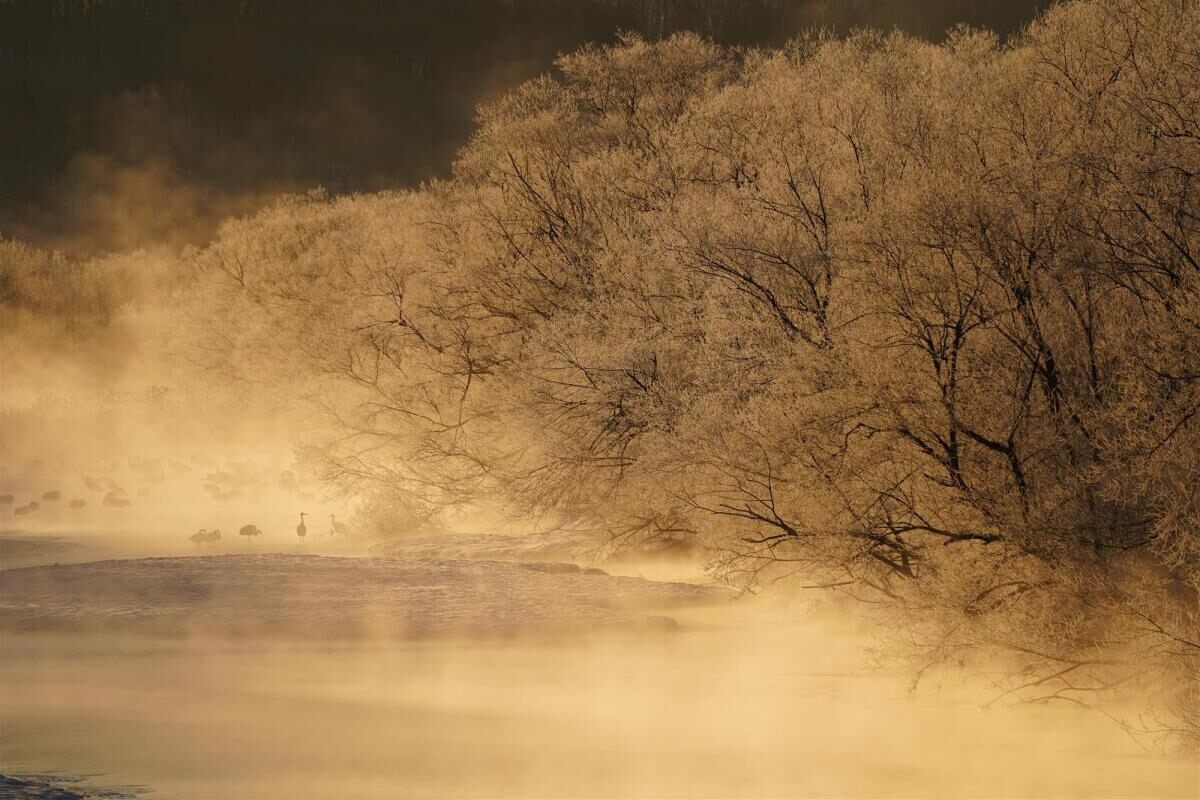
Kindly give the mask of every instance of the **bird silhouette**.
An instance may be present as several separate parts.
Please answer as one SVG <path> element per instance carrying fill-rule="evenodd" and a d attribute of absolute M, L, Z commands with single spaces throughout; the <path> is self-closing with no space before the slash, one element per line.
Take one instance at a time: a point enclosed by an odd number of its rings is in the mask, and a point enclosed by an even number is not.
<path fill-rule="evenodd" d="M 307 516 L 305 512 L 300 512 L 300 523 L 296 528 L 296 532 L 302 543 L 307 535 L 307 528 L 304 521 L 305 516 Z"/>
<path fill-rule="evenodd" d="M 343 523 L 336 521 L 335 514 L 330 514 L 331 521 L 330 536 L 339 535 L 348 538 L 348 527 Z"/>
<path fill-rule="evenodd" d="M 247 537 L 247 543 L 253 538 L 251 537 L 264 535 L 262 531 L 253 524 L 246 524 L 239 531 L 239 535 Z"/>
<path fill-rule="evenodd" d="M 188 539 L 197 544 L 212 544 L 221 539 L 221 533 L 219 529 L 208 530 L 204 529 L 200 529 L 197 533 L 191 535 Z"/>

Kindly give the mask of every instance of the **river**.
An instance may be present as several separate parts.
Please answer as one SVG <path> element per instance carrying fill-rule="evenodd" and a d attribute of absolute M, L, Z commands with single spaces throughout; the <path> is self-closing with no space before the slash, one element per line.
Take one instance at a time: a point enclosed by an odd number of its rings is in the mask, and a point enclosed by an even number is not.
<path fill-rule="evenodd" d="M 155 798 L 607 797 L 729 797 L 1196 798 L 1200 776 L 1195 761 L 1148 756 L 1101 714 L 1026 706 L 997 706 L 982 712 L 978 689 L 954 681 L 910 695 L 905 680 L 863 670 L 861 632 L 813 620 L 786 622 L 782 615 L 748 613 L 744 606 L 681 612 L 679 631 L 485 641 L 456 640 L 323 644 L 6 633 L 0 641 L 0 771 L 10 774 L 63 771 L 87 775 L 98 785 L 144 785 Z"/>

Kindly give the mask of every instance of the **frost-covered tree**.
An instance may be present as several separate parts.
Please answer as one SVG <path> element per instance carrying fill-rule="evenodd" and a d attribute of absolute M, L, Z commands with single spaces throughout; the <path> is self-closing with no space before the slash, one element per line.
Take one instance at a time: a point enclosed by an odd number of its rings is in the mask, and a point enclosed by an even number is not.
<path fill-rule="evenodd" d="M 703 542 L 719 575 L 747 589 L 783 577 L 849 592 L 889 612 L 922 666 L 987 653 L 1011 659 L 1005 691 L 1030 699 L 1086 702 L 1131 685 L 1153 685 L 1166 706 L 1159 729 L 1196 744 L 1197 665 L 1200 659 L 1200 119 L 1200 9 L 1170 0 L 1097 0 L 1058 5 L 1011 43 L 964 28 L 937 46 L 895 34 L 801 39 L 781 51 L 726 50 L 691 35 L 587 49 L 560 58 L 558 68 L 480 110 L 478 130 L 447 181 L 405 196 L 294 200 L 229 226 L 200 257 L 207 296 L 225 314 L 218 353 L 245 352 L 322 377 L 317 398 L 340 431 L 322 450 L 335 480 L 393 486 L 424 510 L 488 497 L 529 518 L 607 531 L 616 543 L 663 536 Z"/>

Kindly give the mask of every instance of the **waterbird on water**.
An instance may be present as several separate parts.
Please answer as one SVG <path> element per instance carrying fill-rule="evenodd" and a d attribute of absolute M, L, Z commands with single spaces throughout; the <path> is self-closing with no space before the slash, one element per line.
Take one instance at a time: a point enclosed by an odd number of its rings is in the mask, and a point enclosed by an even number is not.
<path fill-rule="evenodd" d="M 239 535 L 247 537 L 247 542 L 249 542 L 252 537 L 264 535 L 262 531 L 253 524 L 249 524 L 243 526 L 239 531 Z"/>
<path fill-rule="evenodd" d="M 130 502 L 124 490 L 119 488 L 109 491 L 106 495 L 102 504 L 107 507 L 115 507 L 120 508 L 129 506 Z"/>
<path fill-rule="evenodd" d="M 215 529 L 211 531 L 205 529 L 201 529 L 197 532 L 189 537 L 191 541 L 197 544 L 213 543 L 217 541 L 221 538 L 221 533 L 219 529 Z"/>
<path fill-rule="evenodd" d="M 337 522 L 334 514 L 330 514 L 331 521 L 330 536 L 341 535 L 348 538 L 348 527 L 343 523 Z"/>

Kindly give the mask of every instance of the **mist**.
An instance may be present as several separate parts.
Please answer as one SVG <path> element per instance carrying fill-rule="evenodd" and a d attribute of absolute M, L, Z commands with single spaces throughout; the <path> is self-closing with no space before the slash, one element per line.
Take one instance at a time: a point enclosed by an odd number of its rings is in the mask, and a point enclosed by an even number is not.
<path fill-rule="evenodd" d="M 203 244 L 224 218 L 258 209 L 276 195 L 321 186 L 336 194 L 413 186 L 448 173 L 451 160 L 473 131 L 475 108 L 548 69 L 556 56 L 589 42 L 609 43 L 621 29 L 657 38 L 688 29 L 736 46 L 777 46 L 809 28 L 893 27 L 936 40 L 960 22 L 1011 34 L 1029 21 L 1044 3 L 958 0 L 829 2 L 757 0 L 732 2 L 479 2 L 399 3 L 159 2 L 148 5 L 120 0 L 56 3 L 15 0 L 0 5 L 0 116 L 8 121 L 0 135 L 0 235 L 76 252 L 102 253 L 158 244 Z"/>
<path fill-rule="evenodd" d="M 523 642 L 261 648 L 196 641 L 181 650 L 114 640 L 94 652 L 61 640 L 26 641 L 0 671 L 7 702 L 6 734 L 20 740 L 7 754 L 14 766 L 49 746 L 84 773 L 104 773 L 102 786 L 150 785 L 174 797 L 798 797 L 1188 797 L 1194 794 L 1194 764 L 1186 760 L 1157 763 L 1129 751 L 1125 736 L 1084 714 L 1043 709 L 981 708 L 979 687 L 945 684 L 940 692 L 910 696 L 901 682 L 862 671 L 857 635 L 840 624 L 778 623 L 778 613 L 701 613 L 690 631 L 668 638 L 622 633 L 564 642 Z"/>
<path fill-rule="evenodd" d="M 1168 0 L 1080 0 L 1068 3 L 458 0 L 448 3 L 0 2 L 0 119 L 0 232 L 0 792 L 20 797 L 1194 797 L 1200 780 L 1200 504 L 1200 322 L 1197 7 Z"/>

